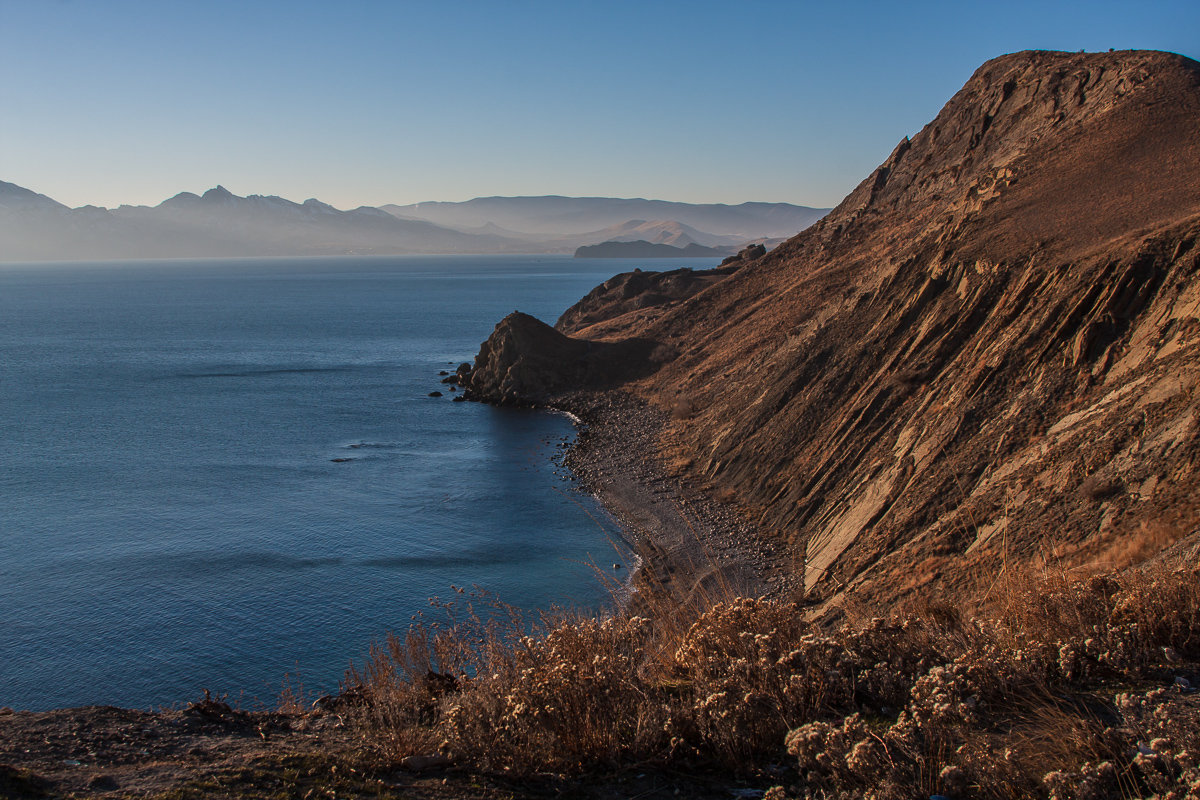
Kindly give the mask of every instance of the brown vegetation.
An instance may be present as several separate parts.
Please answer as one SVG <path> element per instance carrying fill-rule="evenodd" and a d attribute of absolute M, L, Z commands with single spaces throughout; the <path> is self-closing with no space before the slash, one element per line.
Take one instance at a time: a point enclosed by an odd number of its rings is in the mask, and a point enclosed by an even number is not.
<path fill-rule="evenodd" d="M 529 623 L 493 612 L 437 629 L 421 626 L 379 648 L 345 695 L 356 703 L 353 717 L 373 746 L 388 760 L 436 756 L 477 769 L 511 775 L 578 774 L 634 765 L 693 770 L 716 768 L 749 777 L 779 797 L 912 797 L 940 793 L 960 798 L 1053 798 L 1192 797 L 1200 790 L 1200 698 L 1190 688 L 1200 666 L 1200 571 L 1193 562 L 1178 568 L 1164 565 L 1080 578 L 1052 571 L 1006 578 L 985 611 L 971 618 L 951 605 L 926 603 L 883 618 L 850 614 L 837 630 L 821 630 L 794 603 L 736 598 L 686 612 L 671 604 L 646 617 L 624 614 L 601 619 L 555 616 Z"/>
<path fill-rule="evenodd" d="M 563 795 L 598 798 L 674 796 L 730 797 L 731 789 L 769 798 L 1040 798 L 1094 800 L 1141 797 L 1182 800 L 1200 796 L 1200 576 L 1193 540 L 1167 558 L 1100 575 L 1053 568 L 1010 575 L 995 584 L 987 606 L 969 614 L 959 606 L 925 601 L 880 617 L 851 608 L 835 629 L 812 623 L 801 606 L 781 600 L 716 598 L 684 608 L 672 599 L 601 619 L 560 613 L 532 620 L 486 597 L 463 595 L 443 608 L 448 616 L 414 626 L 380 646 L 339 695 L 301 706 L 296 690 L 284 690 L 289 713 L 246 713 L 209 696 L 176 713 L 92 709 L 39 714 L 0 712 L 0 797 L 212 797 L 423 797 L 453 800 Z"/>

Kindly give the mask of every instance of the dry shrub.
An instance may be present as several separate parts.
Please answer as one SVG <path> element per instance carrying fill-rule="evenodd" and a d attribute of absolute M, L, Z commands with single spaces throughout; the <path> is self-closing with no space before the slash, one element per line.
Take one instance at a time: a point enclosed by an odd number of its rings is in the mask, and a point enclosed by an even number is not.
<path fill-rule="evenodd" d="M 1053 800 L 1107 800 L 1111 798 L 1155 798 L 1161 800 L 1192 800 L 1200 795 L 1200 704 L 1194 694 L 1173 685 L 1139 692 L 1118 693 L 1113 702 L 1119 716 L 1117 725 L 1105 729 L 1099 737 L 1110 743 L 1110 753 L 1079 764 L 1046 772 L 1041 781 L 1043 794 Z"/>
<path fill-rule="evenodd" d="M 1046 572 L 1037 576 L 1027 575 L 1006 589 L 1003 601 L 990 613 L 992 638 L 1041 671 L 1045 679 L 1078 679 L 1094 674 L 1111 676 L 1135 673 L 1160 660 L 1167 646 L 1191 659 L 1200 658 L 1200 578 L 1195 564 L 1177 568 L 1155 563 L 1142 569 L 1073 579 L 1068 572 Z"/>
<path fill-rule="evenodd" d="M 357 701 L 356 718 L 380 752 L 393 759 L 435 750 L 483 768 L 525 774 L 548 771 L 571 772 L 643 759 L 700 756 L 743 769 L 748 757 L 780 752 L 784 733 L 811 714 L 850 706 L 851 678 L 836 672 L 845 656 L 835 641 L 812 633 L 795 605 L 740 599 L 715 603 L 702 615 L 682 606 L 658 607 L 655 619 L 624 614 L 600 620 L 571 614 L 548 615 L 528 632 L 495 625 L 481 633 L 478 623 L 443 626 L 433 635 L 427 626 L 414 626 L 405 637 L 389 637 L 387 646 L 374 648 L 367 666 L 351 675 L 344 696 Z M 431 687 L 430 675 L 445 676 L 443 680 Z"/>
<path fill-rule="evenodd" d="M 310 710 L 314 699 L 305 688 L 298 672 L 295 676 L 289 674 L 284 677 L 281 688 L 276 700 L 276 710 L 281 713 L 294 715 L 303 714 Z"/>
<path fill-rule="evenodd" d="M 1139 684 L 1160 680 L 1163 664 L 1195 666 L 1200 654 L 1200 579 L 1194 565 L 1174 570 L 1164 567 L 1073 580 L 1066 572 L 1028 575 L 1004 588 L 994 609 L 968 626 L 943 611 L 908 617 L 898 625 L 872 624 L 900 657 L 892 670 L 892 692 L 907 689 L 908 700 L 896 718 L 869 723 L 865 714 L 852 714 L 837 721 L 813 721 L 790 732 L 786 742 L 800 769 L 800 787 L 813 797 L 834 787 L 853 796 L 906 797 L 939 793 L 956 797 L 1044 797 L 1096 800 L 1103 798 L 1200 796 L 1196 759 L 1200 747 L 1200 699 L 1182 685 L 1106 696 L 1102 688 L 1114 683 Z M 869 629 L 841 633 L 853 648 Z M 948 662 L 919 673 L 923 662 L 941 656 Z"/>
<path fill-rule="evenodd" d="M 486 671 L 468 682 L 468 688 L 447 703 L 444 716 L 445 749 L 453 756 L 490 768 L 508 769 L 523 773 L 537 771 L 577 771 L 590 765 L 619 763 L 623 756 L 657 750 L 663 736 L 661 704 L 639 674 L 650 626 L 642 617 L 609 618 L 601 621 L 577 617 L 560 620 L 542 635 L 522 637 L 506 659 L 486 663 Z"/>
<path fill-rule="evenodd" d="M 686 420 L 691 418 L 697 411 L 697 405 L 694 399 L 689 396 L 681 396 L 676 398 L 671 410 L 671 418 L 674 420 Z"/>
<path fill-rule="evenodd" d="M 1193 564 L 1173 570 L 1164 566 L 1076 579 L 1068 573 L 1029 573 L 1000 586 L 989 612 L 970 616 L 945 604 L 914 605 L 893 618 L 849 618 L 837 631 L 816 628 L 793 603 L 747 599 L 711 600 L 707 609 L 644 605 L 640 617 L 627 613 L 603 619 L 561 614 L 529 623 L 492 616 L 432 629 L 423 625 L 375 650 L 371 664 L 351 682 L 345 696 L 358 698 L 358 723 L 391 756 L 439 750 L 459 763 L 514 774 L 578 772 L 637 763 L 702 764 L 751 774 L 792 754 L 788 785 L 770 796 L 903 798 L 939 794 L 955 797 L 1092 799 L 1129 797 L 1200 798 L 1200 695 L 1169 681 L 1200 666 L 1200 578 Z"/>
<path fill-rule="evenodd" d="M 486 662 L 505 659 L 515 639 L 528 627 L 521 612 L 485 593 L 473 592 L 467 598 L 450 602 L 432 601 L 438 620 L 430 623 L 420 616 L 404 635 L 389 634 L 383 644 L 373 644 L 363 668 L 350 667 L 342 692 L 331 705 L 349 710 L 356 723 L 368 732 L 373 746 L 385 760 L 399 761 L 409 756 L 423 756 L 438 750 L 444 739 L 441 730 L 446 699 L 461 693 L 469 680 Z"/>
<path fill-rule="evenodd" d="M 849 655 L 840 642 L 812 631 L 794 604 L 742 598 L 716 605 L 701 617 L 681 637 L 668 674 L 687 688 L 686 702 L 672 710 L 675 733 L 692 744 L 698 752 L 717 754 L 725 763 L 740 764 L 753 757 L 776 751 L 790 724 L 848 706 L 852 695 L 852 678 L 841 668 L 849 664 Z"/>

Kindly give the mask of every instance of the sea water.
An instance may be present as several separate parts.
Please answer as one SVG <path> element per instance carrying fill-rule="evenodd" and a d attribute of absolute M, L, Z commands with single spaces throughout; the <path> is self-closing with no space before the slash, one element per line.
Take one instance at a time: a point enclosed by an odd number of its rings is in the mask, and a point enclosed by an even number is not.
<path fill-rule="evenodd" d="M 0 265 L 0 706 L 36 710 L 93 703 L 146 708 L 184 703 L 208 689 L 248 704 L 273 702 L 286 678 L 312 694 L 336 690 L 347 666 L 389 631 L 403 631 L 434 597 L 453 597 L 455 587 L 477 586 L 523 609 L 603 606 L 610 591 L 597 576 L 620 558 L 617 531 L 590 497 L 577 490 L 558 458 L 574 430 L 566 416 L 456 401 L 438 374 L 472 358 L 497 321 L 516 308 L 550 322 L 594 285 L 641 262 L 541 256 L 363 257 Z M 658 268 L 713 266 L 702 260 L 666 263 Z"/>

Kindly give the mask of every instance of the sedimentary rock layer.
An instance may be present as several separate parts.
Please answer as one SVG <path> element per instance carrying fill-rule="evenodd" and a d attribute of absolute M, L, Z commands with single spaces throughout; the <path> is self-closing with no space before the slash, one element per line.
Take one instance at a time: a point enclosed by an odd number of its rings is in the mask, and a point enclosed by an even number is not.
<path fill-rule="evenodd" d="M 1144 52 L 1078 54 L 1025 52 L 986 62 L 928 126 L 896 147 L 892 155 L 820 223 L 680 302 L 629 307 L 614 304 L 604 320 L 585 314 L 559 328 L 579 343 L 637 342 L 658 360 L 590 381 L 621 383 L 676 415 L 663 450 L 677 468 L 736 498 L 767 529 L 788 541 L 803 558 L 805 593 L 814 601 L 835 602 L 851 591 L 881 602 L 918 592 L 986 592 L 989 580 L 1008 566 L 1046 557 L 1073 564 L 1110 562 L 1139 543 L 1166 542 L 1195 528 L 1200 514 L 1200 478 L 1197 474 L 1200 365 L 1200 64 L 1176 55 Z"/>

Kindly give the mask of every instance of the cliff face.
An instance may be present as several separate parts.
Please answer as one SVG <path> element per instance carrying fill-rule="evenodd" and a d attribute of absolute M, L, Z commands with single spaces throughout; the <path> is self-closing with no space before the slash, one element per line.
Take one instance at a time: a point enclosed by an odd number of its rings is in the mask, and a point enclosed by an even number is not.
<path fill-rule="evenodd" d="M 887 160 L 820 223 L 675 306 L 628 310 L 600 322 L 584 316 L 561 329 L 574 338 L 655 342 L 680 355 L 629 386 L 662 406 L 697 409 L 668 432 L 665 443 L 678 468 L 738 497 L 763 525 L 793 544 L 809 598 L 836 602 L 845 592 L 865 592 L 878 602 L 919 591 L 980 591 L 1006 565 L 1053 554 L 1073 563 L 1108 561 L 1134 545 L 1165 541 L 1194 530 L 1200 517 L 1200 440 L 1200 242 L 1200 63 L 1164 53 L 1073 54 L 1029 52 L 987 61 L 922 132 L 901 142 Z"/>

